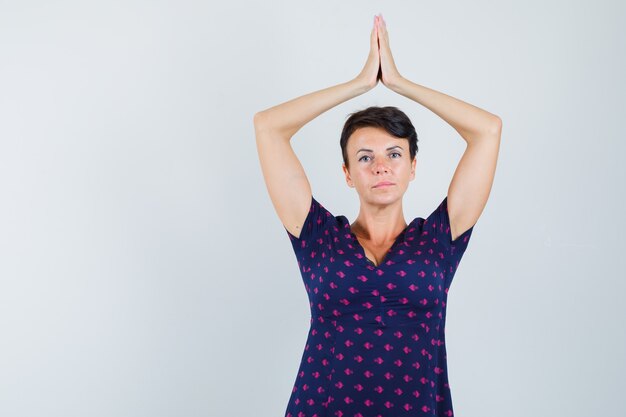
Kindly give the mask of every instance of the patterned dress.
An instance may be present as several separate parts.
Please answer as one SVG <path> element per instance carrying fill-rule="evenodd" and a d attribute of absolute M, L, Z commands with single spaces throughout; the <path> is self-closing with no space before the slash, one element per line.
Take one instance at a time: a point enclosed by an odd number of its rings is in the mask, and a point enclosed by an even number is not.
<path fill-rule="evenodd" d="M 285 228 L 290 239 L 309 300 L 311 314 L 309 331 L 298 371 L 284 417 L 351 417 L 454 416 L 446 363 L 445 322 L 448 290 L 470 238 L 474 225 L 452 242 L 446 196 L 428 218 L 414 218 L 398 236 L 378 267 L 366 257 L 364 250 L 351 230 L 349 220 L 344 216 L 334 216 L 313 197 L 310 208 L 298 239 Z"/>

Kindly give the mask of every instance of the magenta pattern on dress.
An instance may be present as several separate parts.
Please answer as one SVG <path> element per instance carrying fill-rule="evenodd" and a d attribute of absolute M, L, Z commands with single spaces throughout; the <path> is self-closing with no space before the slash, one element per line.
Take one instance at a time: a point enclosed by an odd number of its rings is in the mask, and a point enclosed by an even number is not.
<path fill-rule="evenodd" d="M 313 197 L 299 238 L 285 229 L 291 241 L 308 297 L 311 311 L 310 327 L 300 364 L 284 417 L 370 417 L 437 416 L 454 417 L 446 360 L 445 333 L 446 306 L 448 290 L 473 231 L 474 225 L 452 242 L 451 238 L 446 196 L 428 218 L 414 218 L 399 235 L 379 266 L 370 261 L 350 228 L 350 224 L 346 216 L 334 216 Z"/>

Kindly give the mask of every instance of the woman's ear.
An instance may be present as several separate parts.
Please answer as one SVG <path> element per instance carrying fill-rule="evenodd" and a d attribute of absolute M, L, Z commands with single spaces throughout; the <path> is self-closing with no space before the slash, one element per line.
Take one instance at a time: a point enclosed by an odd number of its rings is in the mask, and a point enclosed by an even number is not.
<path fill-rule="evenodd" d="M 344 162 L 342 165 L 342 168 L 345 176 L 347 185 L 350 187 L 354 187 L 354 185 L 352 182 L 349 170 L 346 166 Z"/>

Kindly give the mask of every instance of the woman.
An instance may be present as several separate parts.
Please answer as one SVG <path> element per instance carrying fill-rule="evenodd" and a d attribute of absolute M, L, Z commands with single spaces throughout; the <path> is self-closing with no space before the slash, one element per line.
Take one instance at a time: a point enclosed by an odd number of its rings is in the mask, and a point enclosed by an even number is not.
<path fill-rule="evenodd" d="M 257 146 L 264 178 L 274 207 L 290 238 L 310 301 L 312 324 L 285 416 L 390 416 L 417 415 L 454 416 L 447 370 L 444 327 L 448 290 L 477 220 L 485 207 L 494 178 L 502 125 L 499 117 L 462 101 L 414 83 L 400 75 L 392 57 L 386 25 L 381 16 L 375 16 L 370 38 L 370 51 L 364 68 L 353 80 L 303 96 L 255 114 L 254 121 Z M 375 87 L 378 82 L 428 108 L 450 124 L 467 143 L 445 198 L 426 219 L 416 217 L 408 225 L 404 220 L 402 198 L 415 174 L 417 143 L 415 130 L 406 115 L 394 107 L 372 107 L 351 115 L 344 127 L 341 144 L 344 161 L 343 168 L 348 186 L 356 188 L 360 201 L 360 213 L 351 225 L 345 216 L 334 216 L 314 198 L 305 173 L 290 144 L 290 140 L 301 127 L 327 110 Z"/>

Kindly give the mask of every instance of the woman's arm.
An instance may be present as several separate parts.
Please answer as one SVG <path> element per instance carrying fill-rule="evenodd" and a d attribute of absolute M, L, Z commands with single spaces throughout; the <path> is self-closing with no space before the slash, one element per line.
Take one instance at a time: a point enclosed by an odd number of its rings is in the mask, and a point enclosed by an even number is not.
<path fill-rule="evenodd" d="M 447 205 L 450 224 L 450 239 L 454 240 L 476 224 L 487 203 L 494 180 L 499 151 L 502 125 L 501 119 L 497 116 L 479 108 L 447 95 L 417 84 L 400 77 L 390 88 L 430 109 L 453 127 L 466 142 L 467 146 L 458 164 L 447 191 Z"/>
<path fill-rule="evenodd" d="M 365 65 L 359 75 L 350 81 L 308 94 L 259 112 L 254 115 L 254 123 L 257 147 L 262 170 L 267 188 L 274 207 L 281 221 L 289 233 L 299 238 L 301 229 L 308 214 L 312 200 L 312 191 L 304 170 L 291 145 L 291 138 L 302 126 L 329 109 L 356 96 L 362 94 L 377 86 L 380 66 L 378 47 L 377 31 L 374 24 L 370 36 L 370 51 Z"/>
<path fill-rule="evenodd" d="M 255 126 L 264 130 L 271 129 L 274 133 L 286 139 L 292 137 L 300 128 L 326 111 L 348 100 L 367 92 L 371 88 L 358 77 L 350 81 L 307 94 L 259 112 L 255 114 L 254 119 Z"/>
<path fill-rule="evenodd" d="M 477 107 L 445 94 L 412 82 L 400 75 L 395 65 L 389 44 L 389 38 L 385 21 L 381 18 L 378 22 L 378 26 L 380 42 L 380 53 L 382 77 L 383 84 L 391 90 L 408 98 L 424 106 L 432 111 L 453 127 L 468 144 L 485 136 L 499 136 L 501 128 L 501 118 Z"/>
<path fill-rule="evenodd" d="M 255 114 L 254 121 L 257 149 L 265 183 L 276 213 L 288 232 L 299 239 L 303 225 L 309 212 L 312 200 L 312 191 L 305 172 L 291 145 L 291 138 L 302 126 L 320 114 L 336 105 L 368 90 L 357 80 L 351 81 L 308 94 Z"/>
<path fill-rule="evenodd" d="M 267 130 L 271 129 L 274 133 L 285 138 L 290 138 L 303 126 L 324 112 L 348 100 L 365 93 L 375 87 L 379 82 L 380 60 L 378 45 L 377 17 L 375 17 L 373 26 L 370 35 L 370 50 L 365 64 L 361 72 L 353 80 L 307 94 L 259 112 L 254 115 L 254 123 L 257 129 Z"/>
<path fill-rule="evenodd" d="M 499 136 L 499 132 L 501 128 L 501 119 L 497 116 L 475 106 L 440 92 L 412 82 L 407 79 L 400 77 L 388 86 L 395 92 L 415 101 L 431 110 L 454 128 L 469 145 L 473 141 L 479 140 L 486 136 Z"/>
<path fill-rule="evenodd" d="M 475 224 L 484 209 L 493 183 L 499 150 L 502 125 L 501 119 L 497 116 L 472 105 L 447 95 L 409 81 L 400 75 L 395 65 L 389 45 L 389 38 L 383 18 L 378 23 L 382 80 L 383 84 L 394 91 L 419 103 L 431 110 L 452 126 L 467 143 L 467 147 L 457 167 L 448 189 L 447 200 L 451 239 L 454 240 Z"/>

